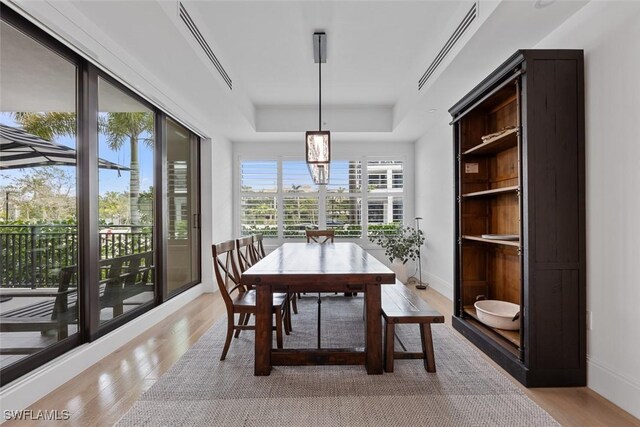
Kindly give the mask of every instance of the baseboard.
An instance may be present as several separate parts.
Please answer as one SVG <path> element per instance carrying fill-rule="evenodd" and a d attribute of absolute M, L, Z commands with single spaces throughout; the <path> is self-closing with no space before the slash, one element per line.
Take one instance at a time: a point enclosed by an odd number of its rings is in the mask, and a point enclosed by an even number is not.
<path fill-rule="evenodd" d="M 640 385 L 630 381 L 620 374 L 601 363 L 588 357 L 587 363 L 588 375 L 588 387 L 631 414 L 635 417 L 640 418 L 640 405 L 637 404 L 640 402 Z"/>
<path fill-rule="evenodd" d="M 423 276 L 426 280 L 430 287 L 449 299 L 453 301 L 453 285 L 437 276 L 428 272 L 423 271 Z"/>
<path fill-rule="evenodd" d="M 199 284 L 183 292 L 175 297 L 95 341 L 80 346 L 36 369 L 28 374 L 4 386 L 0 391 L 1 410 L 17 410 L 24 409 L 56 389 L 116 350 L 198 297 L 203 293 L 203 285 Z M 64 409 L 62 408 L 41 408 L 45 409 Z"/>

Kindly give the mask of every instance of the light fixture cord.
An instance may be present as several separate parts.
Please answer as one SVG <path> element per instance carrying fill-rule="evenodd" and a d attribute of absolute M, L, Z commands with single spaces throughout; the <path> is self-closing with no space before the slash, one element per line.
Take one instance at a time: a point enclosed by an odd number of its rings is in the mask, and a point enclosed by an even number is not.
<path fill-rule="evenodd" d="M 323 130 L 322 129 L 322 121 L 321 117 L 322 113 L 321 108 L 321 84 L 322 80 L 321 73 L 321 66 L 322 62 L 321 53 L 322 51 L 321 46 L 321 42 L 322 38 L 320 35 L 318 38 L 318 47 L 319 53 L 318 51 L 319 65 L 319 127 L 319 131 Z"/>

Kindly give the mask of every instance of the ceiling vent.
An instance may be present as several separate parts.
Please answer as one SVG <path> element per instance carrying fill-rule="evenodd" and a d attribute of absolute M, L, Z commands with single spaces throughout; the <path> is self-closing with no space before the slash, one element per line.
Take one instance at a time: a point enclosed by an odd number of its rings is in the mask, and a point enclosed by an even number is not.
<path fill-rule="evenodd" d="M 472 23 L 477 17 L 477 2 L 474 2 L 474 4 L 448 40 L 418 82 L 418 90 L 421 90 L 422 88 L 457 42 L 463 35 Z"/>
<path fill-rule="evenodd" d="M 230 89 L 232 89 L 232 81 L 224 68 L 221 64 L 205 39 L 182 3 L 179 1 L 179 16 L 195 39 L 198 44 L 199 44 L 210 61 L 214 66 Z"/>

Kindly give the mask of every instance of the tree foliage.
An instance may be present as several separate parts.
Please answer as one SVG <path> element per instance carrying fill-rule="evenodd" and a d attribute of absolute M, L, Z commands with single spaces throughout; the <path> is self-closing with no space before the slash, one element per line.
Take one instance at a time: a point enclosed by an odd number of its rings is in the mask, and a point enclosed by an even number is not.
<path fill-rule="evenodd" d="M 76 183 L 75 176 L 62 168 L 54 166 L 44 166 L 46 167 L 30 168 L 25 174 L 9 179 L 9 184 L 3 187 L 2 191 L 9 194 L 9 217 L 16 217 L 28 222 L 35 221 L 55 222 L 68 220 L 76 217 L 76 197 L 75 193 Z"/>
<path fill-rule="evenodd" d="M 22 127 L 25 131 L 49 141 L 54 141 L 56 136 L 64 136 L 75 137 L 77 130 L 76 114 L 65 112 L 55 112 L 37 113 L 17 112 L 13 114 L 16 121 L 20 123 Z"/>

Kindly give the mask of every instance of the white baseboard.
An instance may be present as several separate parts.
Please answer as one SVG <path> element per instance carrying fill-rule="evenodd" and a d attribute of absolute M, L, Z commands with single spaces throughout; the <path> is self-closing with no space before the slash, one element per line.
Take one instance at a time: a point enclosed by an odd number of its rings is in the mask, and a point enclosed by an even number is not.
<path fill-rule="evenodd" d="M 631 414 L 640 419 L 640 385 L 630 381 L 622 375 L 601 363 L 589 357 L 587 358 L 588 380 L 588 387 Z"/>
<path fill-rule="evenodd" d="M 453 285 L 445 280 L 431 273 L 423 271 L 423 275 L 430 287 L 451 300 L 453 300 Z"/>
<path fill-rule="evenodd" d="M 153 326 L 162 320 L 202 294 L 203 288 L 202 284 L 198 284 L 157 307 L 93 342 L 82 345 L 72 350 L 8 384 L 0 389 L 1 414 L 6 410 L 17 410 L 24 409 L 56 389 Z M 63 408 L 40 408 L 54 410 Z"/>

